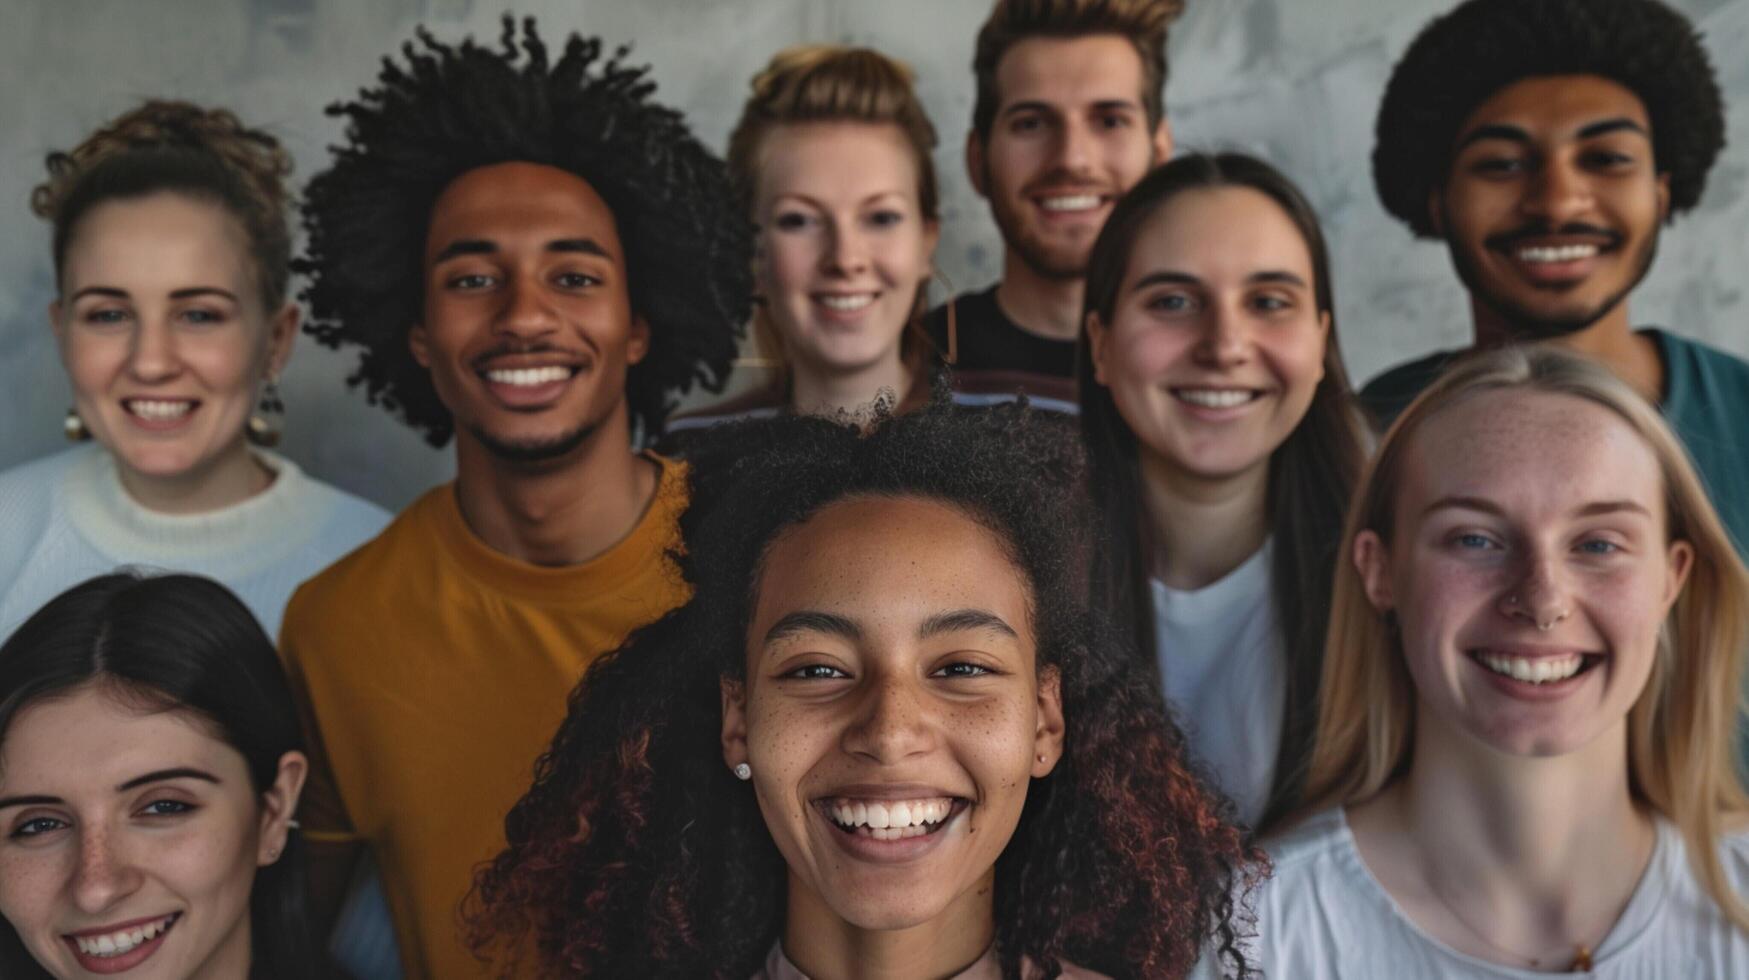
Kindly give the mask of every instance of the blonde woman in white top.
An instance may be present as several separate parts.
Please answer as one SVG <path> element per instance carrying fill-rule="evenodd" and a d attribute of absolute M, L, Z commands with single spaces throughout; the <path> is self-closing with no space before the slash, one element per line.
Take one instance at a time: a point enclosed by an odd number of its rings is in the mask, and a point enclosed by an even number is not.
<path fill-rule="evenodd" d="M 1749 920 L 1741 897 L 1749 871 L 1745 797 L 1737 779 L 1731 743 L 1749 616 L 1749 579 L 1686 456 L 1655 409 L 1599 367 L 1568 355 L 1506 349 L 1458 366 L 1414 403 L 1386 436 L 1350 511 L 1335 592 L 1306 804 L 1270 846 L 1276 869 L 1259 907 L 1259 960 L 1267 975 L 1302 978 L 1411 976 L 1520 977 L 1567 971 L 1616 978 L 1749 976 Z"/>

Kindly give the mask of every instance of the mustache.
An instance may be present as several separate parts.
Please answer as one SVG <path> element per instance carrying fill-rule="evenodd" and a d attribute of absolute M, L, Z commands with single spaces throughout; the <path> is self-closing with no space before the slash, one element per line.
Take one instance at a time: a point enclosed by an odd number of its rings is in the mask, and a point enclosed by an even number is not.
<path fill-rule="evenodd" d="M 524 342 L 513 340 L 506 340 L 498 343 L 470 359 L 469 364 L 474 370 L 483 370 L 492 362 L 502 357 L 509 356 L 555 353 L 585 361 L 591 360 L 590 354 L 565 348 L 544 341 Z"/>
<path fill-rule="evenodd" d="M 1612 230 L 1580 222 L 1572 222 L 1556 227 L 1546 223 L 1537 222 L 1488 237 L 1483 244 L 1491 248 L 1505 249 L 1526 240 L 1556 236 L 1584 236 L 1604 239 L 1607 247 L 1614 247 L 1622 241 L 1622 235 Z"/>
<path fill-rule="evenodd" d="M 1091 179 L 1084 174 L 1060 168 L 1048 172 L 1028 182 L 1023 189 L 1023 193 L 1030 194 L 1046 188 L 1054 190 L 1077 191 L 1087 191 L 1103 193 L 1113 190 L 1109 182 Z"/>

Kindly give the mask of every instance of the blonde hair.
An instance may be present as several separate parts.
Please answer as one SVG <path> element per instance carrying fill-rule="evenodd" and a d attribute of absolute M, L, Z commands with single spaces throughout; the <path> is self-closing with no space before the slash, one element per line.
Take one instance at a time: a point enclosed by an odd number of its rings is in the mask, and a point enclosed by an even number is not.
<path fill-rule="evenodd" d="M 292 158 L 271 134 L 244 125 L 232 111 L 170 100 L 149 100 L 100 127 L 70 151 L 51 152 L 44 161 L 49 177 L 32 190 L 30 201 L 33 212 L 53 225 L 53 257 L 58 281 L 74 227 L 87 211 L 106 200 L 135 198 L 161 191 L 182 193 L 217 202 L 240 222 L 249 240 L 252 260 L 265 307 L 273 311 L 284 301 L 289 273 L 291 238 L 286 215 L 291 201 L 286 182 L 292 170 Z"/>
<path fill-rule="evenodd" d="M 832 45 L 803 45 L 781 50 L 751 82 L 752 92 L 729 139 L 727 157 L 729 174 L 746 211 L 751 212 L 757 191 L 764 138 L 779 126 L 820 122 L 853 122 L 894 126 L 904 135 L 917 169 L 919 211 L 925 222 L 939 221 L 939 189 L 931 156 L 937 144 L 937 133 L 914 89 L 914 73 L 907 64 L 867 48 Z M 920 316 L 927 297 L 920 286 L 912 319 L 902 340 L 902 359 L 915 371 L 929 342 L 922 331 Z M 776 357 L 784 348 L 770 318 L 761 311 L 756 317 L 755 329 L 762 348 Z M 779 383 L 787 382 L 787 367 L 779 361 Z"/>
<path fill-rule="evenodd" d="M 1372 798 L 1410 767 L 1417 695 L 1391 630 L 1367 599 L 1360 574 L 1350 559 L 1356 537 L 1367 529 L 1389 542 L 1407 449 L 1428 420 L 1460 403 L 1506 391 L 1542 392 L 1579 398 L 1607 409 L 1633 429 L 1657 457 L 1664 484 L 1669 539 L 1687 541 L 1694 551 L 1690 574 L 1664 625 L 1652 674 L 1628 716 L 1630 791 L 1680 829 L 1706 890 L 1738 927 L 1749 931 L 1749 911 L 1727 883 L 1716 848 L 1727 821 L 1749 812 L 1749 800 L 1739 782 L 1734 748 L 1745 650 L 1749 639 L 1749 576 L 1683 448 L 1654 407 L 1601 366 L 1569 354 L 1534 348 L 1510 348 L 1482 354 L 1457 364 L 1411 404 L 1388 431 L 1362 478 L 1346 520 L 1333 594 L 1315 737 L 1303 801 L 1293 817 Z"/>

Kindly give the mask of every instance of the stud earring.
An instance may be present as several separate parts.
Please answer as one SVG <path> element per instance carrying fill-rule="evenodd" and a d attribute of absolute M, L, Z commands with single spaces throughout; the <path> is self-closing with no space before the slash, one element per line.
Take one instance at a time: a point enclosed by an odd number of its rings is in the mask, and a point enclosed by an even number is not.
<path fill-rule="evenodd" d="M 733 767 L 734 776 L 743 781 L 751 780 L 751 769 L 748 763 L 742 762 Z"/>
<path fill-rule="evenodd" d="M 92 436 L 75 408 L 69 408 L 63 422 L 63 431 L 66 438 L 72 442 L 80 442 L 89 440 Z"/>
<path fill-rule="evenodd" d="M 246 434 L 251 442 L 258 446 L 272 447 L 278 444 L 283 429 L 284 407 L 277 385 L 277 378 L 270 374 L 263 388 L 257 411 L 248 420 Z"/>

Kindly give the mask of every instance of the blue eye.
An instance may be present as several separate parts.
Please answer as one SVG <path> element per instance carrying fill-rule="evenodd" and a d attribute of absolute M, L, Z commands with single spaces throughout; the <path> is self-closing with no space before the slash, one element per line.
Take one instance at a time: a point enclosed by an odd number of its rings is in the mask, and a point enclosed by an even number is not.
<path fill-rule="evenodd" d="M 168 799 L 161 799 L 149 803 L 140 809 L 140 814 L 148 816 L 173 816 L 192 812 L 198 808 L 191 804 L 180 801 Z"/>
<path fill-rule="evenodd" d="M 61 829 L 67 826 L 65 822 L 55 818 L 47 817 L 38 817 L 26 821 L 13 830 L 10 836 L 14 839 L 29 838 Z"/>
<path fill-rule="evenodd" d="M 211 325 L 221 323 L 225 320 L 222 315 L 214 311 L 202 309 L 193 309 L 183 312 L 183 319 L 191 324 L 200 325 Z"/>
<path fill-rule="evenodd" d="M 1460 548 L 1477 550 L 1486 549 L 1492 546 L 1493 542 L 1484 535 L 1473 533 L 1465 533 L 1456 537 L 1454 541 Z"/>
<path fill-rule="evenodd" d="M 92 310 L 84 314 L 82 318 L 85 323 L 104 325 L 125 322 L 129 317 L 128 312 L 120 309 L 109 308 Z"/>
<path fill-rule="evenodd" d="M 1578 546 L 1579 550 L 1588 554 L 1599 555 L 1612 554 L 1621 550 L 1620 546 L 1610 541 L 1599 539 L 1588 539 Z"/>

